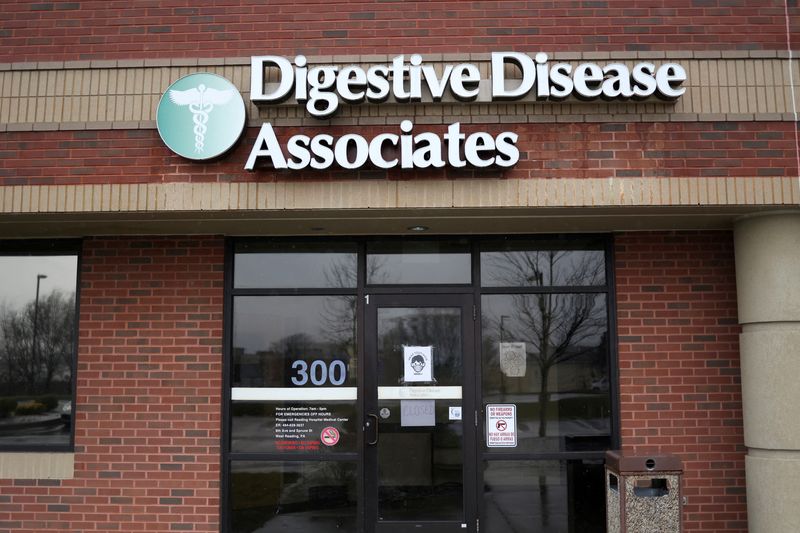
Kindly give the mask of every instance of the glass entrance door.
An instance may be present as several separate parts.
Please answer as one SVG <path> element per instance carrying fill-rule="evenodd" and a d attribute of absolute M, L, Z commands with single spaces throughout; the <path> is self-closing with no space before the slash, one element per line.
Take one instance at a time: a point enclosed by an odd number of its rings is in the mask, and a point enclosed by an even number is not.
<path fill-rule="evenodd" d="M 472 295 L 430 295 L 371 295 L 366 306 L 366 367 L 364 432 L 365 448 L 366 528 L 367 532 L 416 531 L 474 531 L 476 523 L 475 484 L 475 429 L 473 335 Z"/>

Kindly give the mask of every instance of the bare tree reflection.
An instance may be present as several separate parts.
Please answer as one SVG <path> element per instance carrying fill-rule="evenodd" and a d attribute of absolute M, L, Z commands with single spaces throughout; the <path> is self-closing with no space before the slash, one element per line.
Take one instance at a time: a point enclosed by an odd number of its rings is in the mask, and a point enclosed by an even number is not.
<path fill-rule="evenodd" d="M 550 400 L 549 382 L 551 370 L 560 364 L 595 350 L 606 325 L 604 296 L 594 293 L 537 293 L 510 295 L 513 310 L 510 316 L 486 317 L 490 329 L 497 329 L 499 338 L 525 341 L 527 357 L 532 358 L 539 370 L 539 421 L 538 436 L 547 436 L 547 406 Z M 529 287 L 547 287 L 560 286 L 575 287 L 600 284 L 605 276 L 603 252 L 560 250 L 539 250 L 535 251 L 505 252 L 496 255 L 490 269 L 494 282 L 504 286 Z"/>
<path fill-rule="evenodd" d="M 457 309 L 443 308 L 431 308 L 395 309 L 389 308 L 384 310 L 386 314 L 380 318 L 378 336 L 379 342 L 378 353 L 385 355 L 378 360 L 379 368 L 380 384 L 388 385 L 395 381 L 402 380 L 404 373 L 403 345 L 433 346 L 434 378 L 441 383 L 461 385 L 461 317 Z"/>
<path fill-rule="evenodd" d="M 48 393 L 67 394 L 71 389 L 71 363 L 73 352 L 75 309 L 74 293 L 67 295 L 55 289 L 39 301 L 36 338 L 33 338 L 34 302 L 30 302 L 18 311 L 6 306 L 0 309 L 0 381 L 6 394 L 44 394 Z M 34 350 L 33 342 L 37 344 Z"/>
<path fill-rule="evenodd" d="M 524 341 L 526 356 L 531 358 L 539 369 L 538 401 L 539 421 L 538 434 L 540 438 L 547 436 L 548 406 L 550 399 L 550 373 L 556 366 L 596 350 L 603 341 L 606 324 L 604 294 L 565 292 L 538 292 L 529 294 L 517 293 L 508 296 L 511 300 L 510 308 L 503 310 L 499 316 L 484 317 L 485 329 L 498 331 L 497 338 Z M 603 252 L 566 250 L 532 250 L 503 252 L 491 255 L 492 260 L 487 266 L 490 284 L 509 287 L 578 287 L 604 284 L 605 261 Z M 540 475 L 538 482 L 542 525 L 550 524 L 547 476 Z"/>

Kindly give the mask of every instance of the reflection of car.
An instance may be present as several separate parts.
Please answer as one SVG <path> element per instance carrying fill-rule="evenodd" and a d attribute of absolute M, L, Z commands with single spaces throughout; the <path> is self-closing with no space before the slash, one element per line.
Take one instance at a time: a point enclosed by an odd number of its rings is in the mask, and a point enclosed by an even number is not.
<path fill-rule="evenodd" d="M 592 391 L 603 391 L 608 390 L 609 383 L 608 382 L 608 376 L 603 377 L 592 380 L 590 387 Z"/>
<path fill-rule="evenodd" d="M 67 402 L 59 409 L 60 413 L 60 417 L 62 421 L 65 425 L 68 430 L 71 424 L 71 416 L 72 404 L 71 402 Z"/>

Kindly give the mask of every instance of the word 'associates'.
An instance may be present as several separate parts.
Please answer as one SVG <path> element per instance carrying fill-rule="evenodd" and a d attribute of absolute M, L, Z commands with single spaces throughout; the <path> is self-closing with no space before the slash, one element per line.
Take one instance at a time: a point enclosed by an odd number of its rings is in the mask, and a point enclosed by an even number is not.
<path fill-rule="evenodd" d="M 480 168 L 492 166 L 511 167 L 519 161 L 519 151 L 515 144 L 518 138 L 517 134 L 512 132 L 502 132 L 495 137 L 485 132 L 476 132 L 468 135 L 460 131 L 460 123 L 452 123 L 442 136 L 431 131 L 412 135 L 413 123 L 405 119 L 400 125 L 401 134 L 391 133 L 380 133 L 369 141 L 359 134 L 345 134 L 337 139 L 328 134 L 320 134 L 313 137 L 300 134 L 290 137 L 286 143 L 289 158 L 285 155 L 271 125 L 265 122 L 261 127 L 244 169 L 252 170 L 267 159 L 275 169 L 301 170 L 309 167 L 320 170 L 331 168 L 334 164 L 346 169 L 357 169 L 369 162 L 375 167 L 383 169 L 398 167 L 405 169 L 441 168 L 447 165 L 458 168 L 469 166 Z"/>

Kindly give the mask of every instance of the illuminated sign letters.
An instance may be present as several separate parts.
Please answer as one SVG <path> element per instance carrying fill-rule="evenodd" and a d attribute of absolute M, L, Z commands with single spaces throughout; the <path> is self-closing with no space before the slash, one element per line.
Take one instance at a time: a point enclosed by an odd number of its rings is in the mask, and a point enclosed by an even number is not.
<path fill-rule="evenodd" d="M 582 100 L 640 100 L 653 97 L 673 101 L 685 93 L 686 70 L 679 64 L 640 62 L 630 66 L 617 62 L 607 64 L 552 62 L 543 51 L 533 55 L 509 51 L 491 53 L 488 80 L 483 80 L 479 67 L 470 63 L 438 65 L 426 64 L 421 55 L 398 55 L 388 63 L 365 67 L 358 65 L 309 65 L 306 57 L 300 54 L 292 60 L 279 56 L 266 55 L 251 57 L 250 100 L 258 105 L 276 104 L 290 99 L 304 107 L 310 116 L 320 119 L 332 118 L 342 104 L 440 102 L 446 97 L 463 102 L 515 101 L 525 99 L 560 101 L 572 97 Z M 367 166 L 380 169 L 397 169 L 513 167 L 519 161 L 518 134 L 508 131 L 492 134 L 484 131 L 463 132 L 459 122 L 448 125 L 445 132 L 416 131 L 411 120 L 402 120 L 398 126 L 389 126 L 369 139 L 357 133 L 346 133 L 337 137 L 324 132 L 314 135 L 296 134 L 281 142 L 270 123 L 262 124 L 245 164 L 247 171 L 263 167 L 285 170 L 326 169 L 332 168 L 357 169 Z M 184 78 L 182 87 L 171 86 L 159 107 L 159 130 L 167 145 L 182 156 L 192 159 L 215 158 L 233 144 L 235 132 L 223 138 L 227 130 L 221 121 L 232 112 L 221 107 L 235 101 L 232 86 L 226 80 L 206 74 L 204 79 Z"/>

